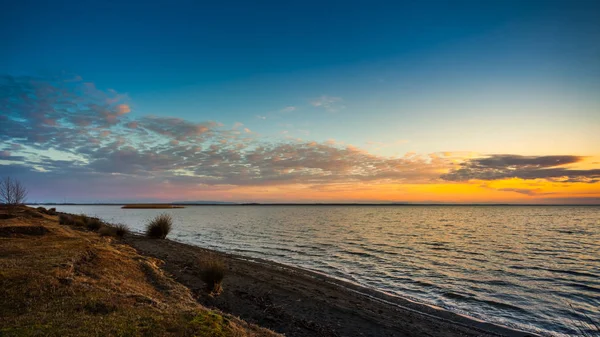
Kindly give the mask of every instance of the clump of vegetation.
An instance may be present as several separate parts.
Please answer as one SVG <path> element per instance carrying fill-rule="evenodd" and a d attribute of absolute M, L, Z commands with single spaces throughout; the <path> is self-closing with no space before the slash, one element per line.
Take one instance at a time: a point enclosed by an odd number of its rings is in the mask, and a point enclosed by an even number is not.
<path fill-rule="evenodd" d="M 115 230 L 113 227 L 107 226 L 105 225 L 100 228 L 98 232 L 100 236 L 116 236 Z"/>
<path fill-rule="evenodd" d="M 188 324 L 192 331 L 196 331 L 199 335 L 204 336 L 224 337 L 228 335 L 224 328 L 228 322 L 224 318 L 224 317 L 214 312 L 207 311 L 198 313 Z"/>
<path fill-rule="evenodd" d="M 51 208 L 47 210 L 47 214 L 50 215 L 55 215 L 57 214 L 56 209 L 57 208 Z"/>
<path fill-rule="evenodd" d="M 31 209 L 27 208 L 24 210 L 24 214 L 31 217 L 36 218 L 43 218 L 43 217 L 42 213 L 41 213 L 36 210 Z"/>
<path fill-rule="evenodd" d="M 159 215 L 153 219 L 147 224 L 146 229 L 146 235 L 151 238 L 161 239 L 165 239 L 167 235 L 168 235 L 172 228 L 172 217 L 168 214 L 164 213 Z"/>
<path fill-rule="evenodd" d="M 98 231 L 103 225 L 102 221 L 97 218 L 89 218 L 89 219 L 86 224 L 87 228 L 88 229 L 94 231 Z"/>
<path fill-rule="evenodd" d="M 213 254 L 209 254 L 209 255 L 200 261 L 201 271 L 200 278 L 205 282 L 207 289 L 211 294 L 216 295 L 220 294 L 222 291 L 222 282 L 225 275 L 226 268 L 225 263 L 223 259 Z"/>
<path fill-rule="evenodd" d="M 82 218 L 76 217 L 77 218 L 73 218 L 73 223 L 71 224 L 77 227 L 86 227 L 86 223 Z"/>
<path fill-rule="evenodd" d="M 59 224 L 64 225 L 72 225 L 74 221 L 72 216 L 65 214 L 60 214 L 59 217 Z"/>
<path fill-rule="evenodd" d="M 98 232 L 99 232 L 100 236 L 110 236 L 120 238 L 124 237 L 124 236 L 129 230 L 127 226 L 123 224 L 119 224 L 115 225 L 103 225 Z"/>
<path fill-rule="evenodd" d="M 85 214 L 80 214 L 78 217 L 84 224 L 86 227 L 91 218 L 85 215 Z"/>
<path fill-rule="evenodd" d="M 123 237 L 129 232 L 129 228 L 124 224 L 120 224 L 122 223 L 114 225 L 115 233 L 118 238 L 122 238 Z"/>
<path fill-rule="evenodd" d="M 39 212 L 43 213 L 47 213 L 47 210 L 43 207 L 39 206 L 41 207 L 38 207 L 35 209 Z"/>

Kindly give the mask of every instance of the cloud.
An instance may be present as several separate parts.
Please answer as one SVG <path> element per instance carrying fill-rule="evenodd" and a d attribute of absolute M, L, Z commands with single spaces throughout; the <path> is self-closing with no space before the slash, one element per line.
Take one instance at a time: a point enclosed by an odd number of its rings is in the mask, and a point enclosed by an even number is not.
<path fill-rule="evenodd" d="M 441 176 L 442 179 L 450 181 L 489 180 L 495 180 L 512 178 L 529 179 L 544 179 L 556 181 L 571 182 L 585 182 L 594 183 L 599 181 L 600 177 L 600 169 L 593 169 L 585 170 L 560 167 L 569 164 L 573 164 L 582 161 L 583 157 L 570 155 L 552 156 L 531 156 L 509 155 L 493 155 L 483 158 L 477 158 L 469 159 L 461 163 L 459 167 L 452 170 Z"/>
<path fill-rule="evenodd" d="M 325 109 L 329 112 L 336 112 L 346 107 L 339 103 L 343 102 L 342 98 L 324 95 L 315 99 L 310 102 L 312 106 Z"/>
<path fill-rule="evenodd" d="M 131 110 L 129 106 L 130 105 L 124 104 L 120 104 L 118 105 L 117 106 L 117 115 L 123 115 L 129 113 Z"/>
<path fill-rule="evenodd" d="M 433 163 L 428 157 L 401 158 L 377 157 L 355 147 L 333 142 L 320 143 L 312 141 L 293 140 L 272 142 L 249 137 L 252 131 L 245 127 L 241 131 L 223 129 L 222 124 L 212 121 L 198 123 L 175 117 L 145 116 L 134 119 L 125 116 L 130 110 L 130 103 L 121 101 L 127 97 L 113 90 L 101 91 L 92 83 L 79 81 L 64 83 L 38 79 L 6 77 L 0 90 L 4 93 L 2 104 L 11 113 L 0 118 L 1 129 L 0 138 L 3 142 L 22 145 L 27 153 L 21 164 L 56 173 L 60 171 L 71 176 L 108 175 L 118 174 L 159 179 L 171 179 L 184 175 L 198 183 L 208 185 L 262 185 L 296 183 L 309 184 L 337 181 L 362 181 L 387 180 L 392 181 L 433 179 L 445 164 L 441 159 Z M 40 151 L 46 151 L 53 149 L 61 156 L 72 156 L 76 159 L 57 162 L 53 156 L 40 155 Z M 20 104 L 15 103 L 11 96 L 25 96 Z M 339 99 L 325 98 L 322 103 L 326 106 Z M 55 124 L 42 123 L 49 118 L 56 120 Z M 37 95 L 28 97 L 29 91 L 36 91 Z M 238 123 L 233 127 L 242 128 L 242 124 Z"/>
<path fill-rule="evenodd" d="M 157 193 L 165 189 L 206 190 L 222 190 L 237 187 L 263 187 L 294 184 L 302 186 L 365 184 L 426 184 L 439 182 L 441 172 L 448 172 L 440 178 L 448 181 L 463 181 L 472 179 L 489 180 L 514 177 L 559 179 L 564 182 L 597 180 L 600 176 L 599 170 L 569 170 L 562 166 L 579 162 L 582 157 L 566 156 L 527 157 L 512 155 L 494 155 L 482 158 L 470 158 L 457 165 L 456 160 L 440 154 L 420 155 L 414 153 L 400 157 L 380 156 L 340 141 L 330 140 L 325 142 L 305 141 L 299 139 L 275 140 L 259 137 L 239 123 L 234 130 L 214 121 L 194 122 L 180 118 L 164 116 L 144 116 L 135 118 L 127 114 L 131 106 L 128 97 L 113 90 L 100 90 L 94 84 L 80 80 L 58 81 L 41 78 L 0 76 L 0 110 L 4 112 L 0 118 L 0 171 L 21 177 L 35 186 L 53 191 L 79 190 L 78 184 L 83 180 L 99 195 L 119 193 Z M 525 190 L 513 192 L 527 194 Z"/>
<path fill-rule="evenodd" d="M 509 192 L 513 192 L 530 196 L 545 195 L 550 194 L 552 193 L 540 193 L 540 189 L 535 189 L 507 188 L 502 188 L 498 189 L 494 189 L 498 191 Z"/>
<path fill-rule="evenodd" d="M 170 117 L 147 116 L 140 118 L 137 122 L 137 127 L 145 129 L 156 134 L 182 141 L 196 141 L 198 140 L 212 129 L 217 127 L 217 123 L 212 121 L 201 123 L 194 123 L 180 118 Z"/>
<path fill-rule="evenodd" d="M 296 110 L 296 107 L 292 106 L 288 106 L 284 108 L 279 111 L 283 113 L 288 113 Z"/>

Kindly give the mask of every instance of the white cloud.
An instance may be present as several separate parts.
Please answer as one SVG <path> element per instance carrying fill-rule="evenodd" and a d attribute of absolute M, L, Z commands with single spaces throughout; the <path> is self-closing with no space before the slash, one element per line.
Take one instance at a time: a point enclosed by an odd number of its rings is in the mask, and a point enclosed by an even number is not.
<path fill-rule="evenodd" d="M 291 112 L 296 110 L 296 107 L 292 106 L 288 106 L 280 110 L 280 112 L 287 113 Z"/>
<path fill-rule="evenodd" d="M 346 107 L 340 103 L 344 100 L 340 97 L 336 97 L 324 95 L 311 101 L 311 105 L 318 108 L 322 108 L 330 112 L 336 112 Z"/>

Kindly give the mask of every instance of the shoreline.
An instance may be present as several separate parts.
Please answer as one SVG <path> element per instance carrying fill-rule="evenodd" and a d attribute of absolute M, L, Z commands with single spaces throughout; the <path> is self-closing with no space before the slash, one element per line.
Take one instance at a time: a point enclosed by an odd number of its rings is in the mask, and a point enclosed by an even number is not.
<path fill-rule="evenodd" d="M 484 332 L 498 334 L 502 336 L 519 336 L 542 337 L 538 334 L 490 322 L 466 315 L 457 313 L 447 309 L 430 304 L 419 302 L 403 296 L 388 293 L 375 288 L 371 288 L 366 286 L 309 269 L 284 264 L 269 260 L 257 258 L 248 257 L 237 254 L 231 254 L 231 257 L 245 261 L 268 265 L 283 269 L 298 271 L 307 275 L 336 286 L 344 288 L 361 296 L 366 296 L 376 301 L 396 306 L 403 310 L 407 310 L 421 315 L 459 325 L 469 328 L 476 328 Z M 209 249 L 205 249 L 217 254 L 229 254 Z"/>
<path fill-rule="evenodd" d="M 278 294 L 258 288 L 246 292 L 256 299 L 268 294 L 273 303 L 282 301 L 284 307 L 290 305 L 289 297 L 298 297 L 296 301 L 311 302 L 323 302 L 313 298 L 325 295 L 324 288 L 335 294 L 325 302 L 313 306 L 313 310 L 324 304 L 329 307 L 323 310 L 348 309 L 353 306 L 376 313 L 367 319 L 371 324 L 359 328 L 362 336 L 379 336 L 378 325 L 387 326 L 386 336 L 419 336 L 431 334 L 425 331 L 412 333 L 405 329 L 407 322 L 397 321 L 390 324 L 398 315 L 410 316 L 409 321 L 423 330 L 434 327 L 440 334 L 439 328 L 444 330 L 443 335 L 474 336 L 540 337 L 535 333 L 524 331 L 453 312 L 445 309 L 367 287 L 311 270 L 264 259 L 222 252 L 168 239 L 155 242 L 136 233 L 131 233 L 124 241 L 138 250 L 141 254 L 155 257 L 165 261 L 164 268 L 180 282 L 191 288 L 197 285 L 198 279 L 194 275 L 198 272 L 191 263 L 194 259 L 188 255 L 214 254 L 225 258 L 230 269 L 224 280 L 225 293 L 231 288 L 246 288 L 237 278 L 245 279 L 252 278 L 256 275 L 267 276 L 262 280 L 271 288 L 279 288 Z M 200 303 L 231 313 L 251 322 L 290 336 L 309 336 L 312 334 L 292 333 L 287 329 L 282 329 L 249 313 L 252 304 L 226 297 L 207 300 L 199 297 Z M 340 317 L 333 318 L 317 315 L 321 319 L 315 322 L 326 330 Z M 331 327 L 333 331 L 315 334 L 319 336 L 352 336 Z M 300 321 L 309 319 L 292 309 L 290 315 L 298 315 Z M 344 320 L 351 320 L 353 315 L 342 315 Z M 234 313 L 226 310 L 238 306 Z M 231 274 L 233 266 L 236 279 Z M 273 281 L 273 274 L 277 274 L 277 279 Z M 405 333 L 395 333 L 397 329 Z M 178 254 L 186 256 L 177 258 Z"/>

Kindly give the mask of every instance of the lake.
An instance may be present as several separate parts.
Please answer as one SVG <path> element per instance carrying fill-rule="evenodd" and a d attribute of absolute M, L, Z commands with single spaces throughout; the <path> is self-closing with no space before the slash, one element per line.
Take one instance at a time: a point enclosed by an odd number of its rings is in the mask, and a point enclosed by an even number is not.
<path fill-rule="evenodd" d="M 573 322 L 582 321 L 584 314 L 596 321 L 600 321 L 600 206 L 191 206 L 181 209 L 122 209 L 118 206 L 68 205 L 55 207 L 60 211 L 97 216 L 110 223 L 125 222 L 134 232 L 142 232 L 147 221 L 159 213 L 170 213 L 174 219 L 174 230 L 168 237 L 174 240 L 217 250 L 262 258 L 317 271 L 382 291 L 492 322 L 542 334 L 575 335 L 579 333 Z"/>

